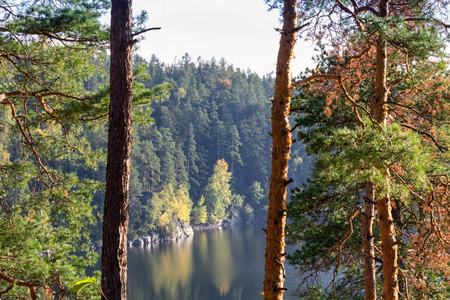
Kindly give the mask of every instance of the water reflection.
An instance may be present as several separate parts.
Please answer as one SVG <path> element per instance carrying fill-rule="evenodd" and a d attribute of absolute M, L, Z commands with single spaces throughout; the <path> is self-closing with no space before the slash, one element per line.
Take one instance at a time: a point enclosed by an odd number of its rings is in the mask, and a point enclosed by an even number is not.
<path fill-rule="evenodd" d="M 190 299 L 195 300 L 224 299 L 243 300 L 262 299 L 261 295 L 264 269 L 264 256 L 265 238 L 260 226 L 245 226 L 224 230 L 219 230 L 196 233 L 193 237 L 184 240 L 162 244 L 151 245 L 147 247 L 134 247 L 128 250 L 128 287 L 129 299 L 136 300 L 156 299 L 177 300 Z M 293 276 L 293 271 L 290 266 L 288 270 Z M 286 295 L 285 299 L 295 299 Z"/>

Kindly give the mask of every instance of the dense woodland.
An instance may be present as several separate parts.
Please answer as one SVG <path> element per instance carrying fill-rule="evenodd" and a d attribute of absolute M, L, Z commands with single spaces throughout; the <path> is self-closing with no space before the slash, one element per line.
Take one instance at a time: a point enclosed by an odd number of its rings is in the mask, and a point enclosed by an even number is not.
<path fill-rule="evenodd" d="M 235 68 L 224 60 L 203 61 L 200 57 L 196 63 L 187 55 L 170 65 L 159 62 L 155 56 L 149 62 L 138 56 L 133 59 L 140 72 L 136 82 L 150 89 L 157 87 L 165 90 L 150 105 L 137 105 L 132 148 L 131 194 L 131 238 L 159 230 L 161 211 L 166 211 L 170 202 L 176 212 L 170 222 L 175 224 L 177 219 L 188 222 L 192 220 L 196 224 L 217 222 L 241 215 L 245 219 L 264 218 L 267 198 L 269 164 L 268 159 L 270 150 L 269 119 L 270 98 L 273 92 L 273 78 L 269 75 L 260 78 L 257 74 Z M 104 153 L 106 149 L 107 127 L 103 120 L 83 125 L 78 134 L 86 143 L 85 147 L 90 148 L 89 163 L 72 155 L 61 157 L 44 157 L 48 165 L 67 174 L 72 173 L 82 180 L 104 181 L 105 171 Z M 2 162 L 8 163 L 23 158 L 16 150 L 18 142 L 7 128 L 15 126 L 5 109 L 3 115 Z M 107 84 L 107 73 L 97 73 L 82 83 L 88 92 L 94 92 Z M 47 138 L 53 135 L 60 135 L 61 127 L 48 125 L 35 129 L 39 136 Z M 94 195 L 95 212 L 100 214 L 104 195 L 101 190 Z M 296 154 L 298 167 L 303 167 L 299 149 Z M 300 182 L 306 179 L 300 172 L 296 179 Z M 204 217 L 195 213 L 206 208 Z M 171 196 L 164 204 L 164 193 Z M 181 207 L 177 207 L 173 202 L 179 199 Z M 186 200 L 180 200 L 179 195 L 184 193 Z M 100 68 L 107 68 L 105 60 Z"/>
<path fill-rule="evenodd" d="M 155 233 L 173 235 L 180 221 L 195 224 L 212 224 L 228 219 L 237 218 L 243 221 L 264 220 L 267 206 L 270 147 L 270 99 L 273 92 L 274 79 L 269 75 L 261 77 L 254 73 L 234 68 L 223 59 L 208 61 L 199 58 L 195 62 L 187 54 L 169 65 L 162 63 L 155 57 L 148 61 L 138 56 L 134 56 L 135 76 L 135 103 L 132 148 L 129 240 Z M 99 242 L 101 238 L 104 193 L 103 186 L 106 164 L 107 124 L 104 97 L 108 84 L 108 56 L 93 57 L 86 61 L 96 67 L 91 76 L 77 83 L 82 91 L 97 101 L 92 107 L 97 110 L 91 117 L 85 107 L 70 107 L 72 112 L 77 111 L 81 116 L 74 124 L 62 123 L 53 120 L 38 122 L 29 131 L 39 149 L 39 158 L 46 169 L 86 186 L 82 191 L 66 191 L 61 193 L 74 193 L 74 197 L 82 197 L 88 214 L 89 220 L 80 220 L 80 226 L 85 226 L 83 241 Z M 36 173 L 37 179 L 31 179 L 28 166 L 34 164 L 36 158 L 21 145 L 24 141 L 6 106 L 0 106 L 2 117 L 1 144 L 2 164 L 12 169 L 3 169 L 17 175 L 12 183 L 3 179 L 5 212 L 12 213 L 32 201 L 22 195 L 32 196 L 32 188 L 39 194 L 44 186 L 34 186 L 40 175 Z M 295 153 L 297 169 L 307 168 L 301 158 L 302 148 L 299 144 Z M 65 140 L 67 131 L 73 131 L 77 145 L 68 146 Z M 295 181 L 301 182 L 306 179 L 305 173 L 297 172 Z M 34 253 L 48 251 L 46 245 L 35 248 Z M 44 219 L 53 214 L 50 209 L 47 213 L 38 210 Z M 4 238 L 11 243 L 17 242 L 18 235 L 16 239 Z M 30 176 L 22 178 L 19 185 L 18 174 Z M 151 104 L 147 101 L 149 93 L 153 99 Z"/>
<path fill-rule="evenodd" d="M 152 102 L 151 108 L 142 106 L 137 109 L 133 133 L 131 174 L 130 235 L 131 239 L 154 232 L 171 233 L 178 220 L 190 221 L 194 224 L 213 223 L 239 216 L 244 221 L 265 218 L 267 205 L 270 147 L 270 103 L 274 82 L 270 75 L 261 77 L 249 71 L 237 70 L 223 59 L 208 61 L 199 58 L 195 62 L 187 55 L 169 65 L 162 63 L 154 56 L 149 62 L 138 56 L 134 57 L 134 64 L 141 73 L 136 81 L 150 89 L 163 85 L 167 91 Z M 105 126 L 85 133 L 93 149 L 106 149 Z M 104 176 L 104 165 L 100 165 L 99 170 L 91 171 L 69 165 L 66 170 L 77 170 L 78 176 L 101 181 Z M 303 150 L 299 143 L 293 156 L 298 170 L 308 166 L 301 158 Z M 96 76 L 85 82 L 86 88 L 94 89 L 106 79 Z M 95 205 L 101 210 L 103 195 L 100 191 L 95 197 Z M 305 172 L 294 172 L 296 181 L 301 182 L 306 179 Z"/>
<path fill-rule="evenodd" d="M 172 235 L 179 223 L 212 224 L 228 219 L 264 220 L 268 203 L 271 147 L 276 135 L 293 136 L 284 147 L 286 168 L 290 155 L 289 174 L 283 174 L 281 192 L 292 186 L 292 197 L 287 209 L 289 243 L 303 246 L 287 256 L 299 269 L 300 297 L 315 299 L 444 299 L 450 296 L 450 225 L 448 173 L 450 74 L 446 49 L 450 24 L 447 2 L 422 0 L 333 1 L 273 1 L 265 1 L 271 9 L 283 9 L 288 2 L 292 28 L 280 33 L 284 44 L 292 46 L 297 36 L 317 43 L 316 68 L 308 69 L 293 81 L 276 82 L 276 76 L 289 75 L 289 52 L 284 70 L 261 77 L 250 71 L 236 69 L 224 60 L 194 60 L 187 54 L 168 65 L 153 57 L 148 61 L 138 55 L 133 58 L 133 126 L 128 239 L 132 239 L 153 233 Z M 37 299 L 46 297 L 80 299 L 99 298 L 98 285 L 99 277 L 85 281 L 85 267 L 94 263 L 98 257 L 90 246 L 101 239 L 108 136 L 109 72 L 111 61 L 107 54 L 110 29 L 99 23 L 99 17 L 110 9 L 109 1 L 94 0 L 24 1 L 0 1 L 0 298 Z M 268 279 L 268 288 L 277 292 L 276 299 L 281 299 L 283 292 L 284 232 L 280 231 L 278 242 L 282 246 L 271 261 L 278 269 L 274 282 Z M 287 127 L 279 132 L 272 131 L 270 118 L 274 87 L 286 92 L 276 101 L 286 106 L 281 119 Z M 133 33 L 144 31 L 145 13 L 133 20 Z M 275 207 L 274 215 L 282 219 L 283 231 L 286 215 L 285 207 Z M 330 283 L 319 282 L 322 271 L 333 275 Z"/>

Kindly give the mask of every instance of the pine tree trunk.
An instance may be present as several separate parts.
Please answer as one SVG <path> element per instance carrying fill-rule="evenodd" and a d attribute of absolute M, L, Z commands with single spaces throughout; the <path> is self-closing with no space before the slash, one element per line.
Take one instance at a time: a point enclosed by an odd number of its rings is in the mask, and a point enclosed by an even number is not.
<path fill-rule="evenodd" d="M 273 145 L 272 151 L 271 174 L 269 194 L 269 205 L 267 219 L 265 262 L 264 299 L 268 300 L 283 299 L 284 285 L 284 264 L 285 258 L 284 248 L 285 244 L 284 239 L 285 234 L 287 186 L 289 181 L 287 177 L 288 169 L 288 163 L 291 146 L 291 133 L 289 123 L 289 114 L 291 94 L 291 87 L 290 66 L 293 55 L 293 51 L 296 40 L 297 14 L 296 8 L 297 4 L 297 0 L 285 0 L 283 16 L 284 22 L 280 40 L 280 44 L 277 61 L 275 88 L 271 114 Z"/>
<path fill-rule="evenodd" d="M 374 247 L 373 220 L 375 213 L 375 203 L 374 186 L 372 182 L 367 182 L 365 189 L 365 197 L 366 199 L 364 213 L 362 216 L 362 232 L 363 244 L 365 267 L 365 300 L 376 300 L 376 268 L 374 259 L 375 255 Z"/>
<path fill-rule="evenodd" d="M 392 215 L 392 209 L 389 194 L 380 196 L 378 192 L 377 202 L 378 220 L 380 230 L 381 248 L 383 264 L 382 270 L 383 272 L 382 300 L 393 300 L 398 299 L 398 282 L 397 249 L 394 225 Z M 386 126 L 388 89 L 387 84 L 387 49 L 385 37 L 381 34 L 379 34 L 376 47 L 377 59 L 375 85 L 375 92 L 373 97 L 371 110 L 373 119 L 384 128 Z M 379 0 L 379 14 L 381 18 L 386 18 L 389 14 L 389 0 Z M 388 189 L 390 184 L 389 173 L 386 169 L 388 179 L 386 183 Z"/>
<path fill-rule="evenodd" d="M 385 38 L 382 34 L 379 34 L 376 47 L 376 74 L 374 88 L 375 88 L 375 92 L 372 98 L 371 106 L 371 110 L 372 118 L 379 124 L 383 126 L 386 125 L 387 101 L 388 92 L 387 85 L 387 50 Z M 385 18 L 388 16 L 388 8 L 389 0 L 380 0 L 379 5 L 380 17 Z"/>
<path fill-rule="evenodd" d="M 381 199 L 378 199 L 377 204 L 381 241 L 381 248 L 383 264 L 382 269 L 383 272 L 382 300 L 394 300 L 398 299 L 398 290 L 399 292 L 398 281 L 397 248 L 395 234 L 394 224 L 391 211 L 390 198 L 391 197 L 387 196 Z"/>
<path fill-rule="evenodd" d="M 127 237 L 129 202 L 129 188 L 131 141 L 132 123 L 131 119 L 132 97 L 132 33 L 131 28 L 132 4 L 131 0 L 113 0 L 111 12 L 111 54 L 110 77 L 110 100 L 108 150 L 106 174 L 106 188 L 103 227 L 102 266 L 102 299 L 114 300 L 127 299 L 126 285 L 127 281 Z"/>

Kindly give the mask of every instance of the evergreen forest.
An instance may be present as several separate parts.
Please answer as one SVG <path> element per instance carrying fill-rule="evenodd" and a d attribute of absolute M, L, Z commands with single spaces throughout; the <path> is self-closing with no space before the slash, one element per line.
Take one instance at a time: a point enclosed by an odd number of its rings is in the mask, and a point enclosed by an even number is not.
<path fill-rule="evenodd" d="M 270 166 L 270 100 L 273 93 L 274 80 L 271 74 L 261 77 L 254 73 L 237 69 L 227 63 L 225 59 L 208 61 L 199 58 L 195 61 L 186 53 L 182 58 L 167 66 L 153 56 L 149 62 L 139 56 L 134 56 L 134 66 L 140 73 L 136 75 L 136 84 L 145 89 L 164 88 L 164 92 L 154 99 L 150 106 L 138 105 L 133 130 L 133 135 L 130 189 L 130 223 L 129 240 L 155 232 L 173 234 L 178 221 L 196 224 L 213 224 L 227 219 L 238 218 L 244 221 L 265 219 Z M 80 166 L 69 164 L 64 167 L 65 173 L 75 169 L 78 176 L 101 182 L 104 177 L 105 166 L 103 160 L 95 170 Z M 83 132 L 93 151 L 106 150 L 106 126 Z M 86 89 L 94 91 L 108 81 L 105 77 L 95 75 L 84 83 Z M 296 148 L 296 169 L 307 168 L 301 158 L 303 149 L 300 145 Z M 104 195 L 101 191 L 94 195 L 94 204 L 101 214 Z M 297 182 L 303 182 L 306 178 L 305 172 L 295 172 Z"/>
<path fill-rule="evenodd" d="M 146 28 L 147 12 L 131 17 L 131 0 L 0 0 L 0 299 L 126 299 L 127 246 L 143 238 L 176 239 L 181 227 L 211 228 L 235 223 L 266 222 L 264 232 L 266 240 L 264 300 L 281 300 L 285 291 L 285 260 L 296 267 L 297 295 L 302 299 L 450 299 L 450 284 L 449 135 L 450 75 L 448 46 L 450 23 L 448 0 L 325 0 L 321 1 L 265 0 L 268 9 L 281 11 L 283 23 L 276 71 L 263 76 L 233 66 L 224 59 L 192 58 L 188 53 L 168 64 L 153 56 L 130 55 L 142 33 L 160 28 Z M 314 66 L 293 77 L 290 71 L 296 41 L 315 44 Z M 121 70 L 117 60 L 125 52 L 132 67 L 122 71 L 129 104 L 121 106 L 111 69 Z M 121 167 L 120 196 L 111 191 L 111 156 L 113 150 L 124 153 Z M 107 264 L 119 274 L 96 271 L 90 278 L 85 270 L 99 262 L 98 246 L 102 248 L 102 267 Z M 127 25 L 112 23 L 111 27 L 100 23 L 100 18 L 109 12 L 123 16 Z M 115 149 L 112 136 L 123 128 L 125 137 L 123 149 Z M 108 209 L 120 202 L 120 216 L 106 220 Z M 126 37 L 126 47 L 120 47 L 117 37 Z M 285 251 L 286 242 L 294 246 L 291 254 Z M 322 274 L 329 274 L 330 281 L 323 282 Z"/>

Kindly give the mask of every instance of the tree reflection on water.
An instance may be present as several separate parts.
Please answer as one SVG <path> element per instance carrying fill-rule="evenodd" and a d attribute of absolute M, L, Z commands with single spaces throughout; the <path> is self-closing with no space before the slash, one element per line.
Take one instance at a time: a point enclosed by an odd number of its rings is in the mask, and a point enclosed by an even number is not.
<path fill-rule="evenodd" d="M 264 272 L 264 258 L 265 238 L 260 226 L 238 226 L 230 229 L 199 232 L 192 237 L 174 242 L 150 245 L 146 247 L 134 247 L 128 250 L 128 291 L 129 299 L 137 300 L 152 299 L 181 300 L 224 299 L 243 300 L 262 299 L 261 295 Z"/>

